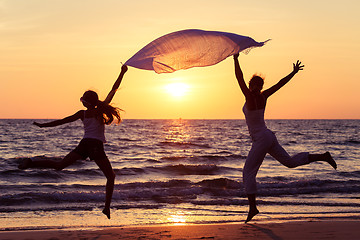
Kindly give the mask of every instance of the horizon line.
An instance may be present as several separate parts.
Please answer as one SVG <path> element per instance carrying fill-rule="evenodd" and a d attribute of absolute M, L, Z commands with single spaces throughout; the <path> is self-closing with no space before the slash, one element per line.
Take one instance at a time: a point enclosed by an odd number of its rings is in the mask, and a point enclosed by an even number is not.
<path fill-rule="evenodd" d="M 125 118 L 127 119 L 122 119 L 122 121 L 129 120 L 245 120 L 245 118 Z M 266 118 L 265 121 L 268 120 L 360 120 L 360 118 Z M 57 120 L 62 118 L 0 118 L 0 120 Z"/>

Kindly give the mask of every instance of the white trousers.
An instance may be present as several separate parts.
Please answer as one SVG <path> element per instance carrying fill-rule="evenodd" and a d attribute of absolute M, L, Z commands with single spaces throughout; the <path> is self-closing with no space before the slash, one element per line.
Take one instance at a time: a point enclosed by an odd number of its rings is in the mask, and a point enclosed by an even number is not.
<path fill-rule="evenodd" d="M 309 153 L 305 152 L 299 153 L 291 157 L 283 148 L 279 143 L 274 133 L 268 129 L 265 130 L 252 135 L 252 146 L 245 163 L 243 170 L 243 180 L 246 194 L 256 194 L 257 190 L 256 183 L 256 176 L 259 169 L 264 159 L 266 154 L 268 153 L 286 167 L 290 168 L 294 168 L 298 166 L 305 165 L 309 163 Z"/>

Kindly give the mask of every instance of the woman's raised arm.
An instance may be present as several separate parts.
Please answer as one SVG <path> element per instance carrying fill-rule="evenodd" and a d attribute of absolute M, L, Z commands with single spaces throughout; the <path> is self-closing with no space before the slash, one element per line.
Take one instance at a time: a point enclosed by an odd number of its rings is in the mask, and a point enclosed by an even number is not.
<path fill-rule="evenodd" d="M 236 77 L 241 90 L 246 98 L 247 97 L 250 95 L 250 91 L 247 86 L 245 82 L 243 77 L 243 73 L 240 67 L 240 65 L 238 59 L 239 55 L 238 53 L 234 55 L 233 54 L 235 69 L 235 75 Z"/>
<path fill-rule="evenodd" d="M 280 89 L 281 88 L 292 79 L 292 78 L 298 71 L 303 70 L 304 66 L 305 65 L 301 65 L 301 63 L 298 59 L 296 63 L 297 64 L 293 63 L 293 71 L 288 75 L 279 81 L 279 82 L 268 89 L 264 91 L 263 90 L 263 94 L 266 98 L 270 96 Z"/>

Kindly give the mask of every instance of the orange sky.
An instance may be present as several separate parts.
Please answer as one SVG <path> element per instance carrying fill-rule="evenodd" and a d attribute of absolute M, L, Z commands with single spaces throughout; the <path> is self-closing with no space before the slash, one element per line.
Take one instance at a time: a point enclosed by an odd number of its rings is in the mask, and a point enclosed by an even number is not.
<path fill-rule="evenodd" d="M 111 88 L 120 70 L 120 62 L 124 62 L 149 42 L 168 33 L 189 28 L 231 32 L 252 37 L 258 41 L 273 39 L 264 47 L 252 50 L 248 55 L 241 54 L 239 60 L 247 80 L 255 73 L 261 73 L 265 78 L 265 89 L 292 71 L 292 63 L 299 59 L 305 64 L 305 68 L 290 83 L 269 99 L 266 118 L 315 118 L 334 119 L 341 118 L 360 118 L 360 99 L 358 95 L 360 74 L 359 67 L 360 45 L 359 14 L 360 4 L 357 0 L 331 1 L 249 1 L 232 0 L 216 1 L 207 0 L 195 1 L 185 0 L 175 4 L 164 0 L 109 1 L 29 0 L 0 0 L 0 88 L 3 92 L 0 96 L 0 118 L 62 118 L 83 108 L 79 100 L 84 91 L 89 89 L 96 90 L 103 99 Z M 235 80 L 232 57 L 218 64 L 210 67 L 188 69 L 169 74 L 162 74 L 130 67 L 118 92 L 113 101 L 115 105 L 125 110 L 123 118 L 218 118 L 223 119 L 244 118 L 241 109 L 245 101 Z M 187 85 L 182 96 L 173 96 L 166 86 L 172 82 Z"/>

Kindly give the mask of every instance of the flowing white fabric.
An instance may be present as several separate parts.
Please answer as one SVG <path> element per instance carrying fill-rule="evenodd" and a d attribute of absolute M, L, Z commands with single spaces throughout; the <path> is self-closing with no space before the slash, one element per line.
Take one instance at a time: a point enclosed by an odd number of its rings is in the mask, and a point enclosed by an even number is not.
<path fill-rule="evenodd" d="M 216 64 L 230 56 L 240 52 L 248 53 L 253 47 L 261 47 L 269 40 L 262 42 L 257 42 L 250 37 L 224 32 L 190 29 L 171 33 L 163 36 L 151 42 L 130 58 L 125 64 L 133 67 L 148 70 L 153 70 L 157 73 L 169 73 L 177 70 L 198 67 L 208 66 Z"/>

